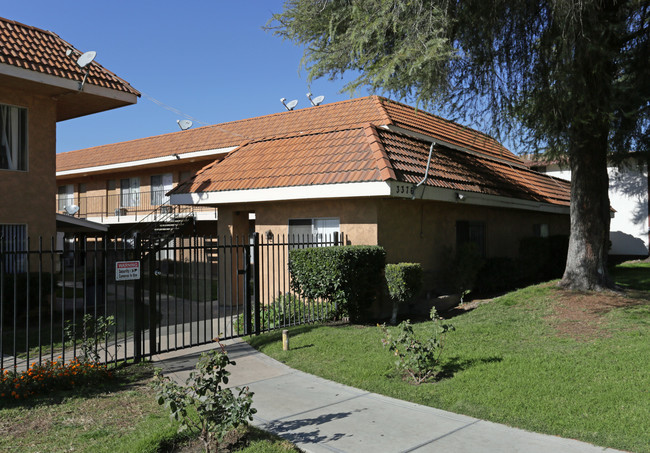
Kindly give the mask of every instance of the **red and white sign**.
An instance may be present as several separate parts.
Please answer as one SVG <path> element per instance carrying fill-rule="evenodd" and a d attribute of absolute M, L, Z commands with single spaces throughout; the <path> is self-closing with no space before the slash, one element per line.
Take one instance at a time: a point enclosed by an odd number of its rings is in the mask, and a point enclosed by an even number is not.
<path fill-rule="evenodd" d="M 140 280 L 140 261 L 117 261 L 116 265 L 115 281 L 132 280 Z"/>

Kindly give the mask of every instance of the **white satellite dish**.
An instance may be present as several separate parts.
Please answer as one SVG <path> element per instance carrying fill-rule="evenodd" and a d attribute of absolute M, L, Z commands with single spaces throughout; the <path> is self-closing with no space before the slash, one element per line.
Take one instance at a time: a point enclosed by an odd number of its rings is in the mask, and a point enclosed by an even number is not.
<path fill-rule="evenodd" d="M 186 130 L 192 127 L 193 123 L 192 121 L 185 119 L 183 120 L 177 120 L 177 122 L 181 130 Z"/>
<path fill-rule="evenodd" d="M 321 104 L 324 100 L 325 97 L 321 95 L 322 96 L 317 96 L 317 97 L 313 99 L 311 98 L 312 94 L 311 92 L 308 92 L 306 95 L 310 101 L 311 105 L 313 106 L 317 106 Z"/>
<path fill-rule="evenodd" d="M 80 68 L 84 68 L 87 66 L 95 59 L 96 55 L 96 51 L 88 51 L 81 55 L 77 61 L 77 63 Z"/>
<path fill-rule="evenodd" d="M 79 211 L 80 207 L 76 205 L 66 205 L 64 209 L 68 215 L 73 215 L 77 213 Z"/>
<path fill-rule="evenodd" d="M 293 100 L 285 104 L 286 98 L 281 98 L 280 102 L 283 104 L 288 111 L 292 111 L 296 106 L 298 103 L 298 101 L 297 100 Z"/>

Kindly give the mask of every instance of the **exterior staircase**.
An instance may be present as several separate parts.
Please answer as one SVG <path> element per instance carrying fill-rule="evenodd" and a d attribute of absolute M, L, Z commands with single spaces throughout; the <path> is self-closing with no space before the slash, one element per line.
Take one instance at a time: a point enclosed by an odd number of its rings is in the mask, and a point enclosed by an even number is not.
<path fill-rule="evenodd" d="M 124 239 L 133 237 L 136 233 L 140 234 L 141 240 L 142 260 L 149 254 L 159 252 L 170 240 L 176 236 L 190 223 L 194 220 L 194 216 L 191 210 L 182 206 L 171 205 L 167 202 L 158 207 L 145 217 L 137 224 L 123 234 Z"/>

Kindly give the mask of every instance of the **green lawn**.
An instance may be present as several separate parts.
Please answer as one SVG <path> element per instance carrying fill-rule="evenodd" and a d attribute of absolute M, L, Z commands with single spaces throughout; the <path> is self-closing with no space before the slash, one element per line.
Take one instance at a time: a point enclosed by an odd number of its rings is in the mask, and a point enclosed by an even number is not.
<path fill-rule="evenodd" d="M 303 326 L 290 329 L 292 351 L 281 351 L 281 332 L 275 332 L 248 339 L 253 346 L 292 367 L 355 387 L 406 400 L 534 431 L 583 440 L 598 445 L 640 452 L 650 452 L 650 365 L 650 264 L 617 267 L 614 275 L 620 284 L 637 291 L 630 296 L 566 293 L 549 284 L 534 286 L 511 293 L 451 319 L 456 330 L 448 335 L 444 353 L 444 373 L 439 380 L 418 386 L 408 383 L 395 370 L 393 356 L 380 344 L 381 333 L 376 326 Z M 425 337 L 432 324 L 427 322 L 415 325 L 416 332 Z"/>
<path fill-rule="evenodd" d="M 148 385 L 153 375 L 153 367 L 148 363 L 122 368 L 113 381 L 91 388 L 76 389 L 72 391 L 61 391 L 2 407 L 0 402 L 0 451 L 15 452 L 58 452 L 69 451 L 95 453 L 145 453 L 181 451 L 187 453 L 202 451 L 202 444 L 184 434 L 177 434 L 177 423 L 172 423 L 166 409 L 158 405 L 153 389 Z M 292 444 L 253 427 L 248 427 L 245 436 L 249 446 L 232 449 L 241 453 L 267 453 L 298 452 Z"/>

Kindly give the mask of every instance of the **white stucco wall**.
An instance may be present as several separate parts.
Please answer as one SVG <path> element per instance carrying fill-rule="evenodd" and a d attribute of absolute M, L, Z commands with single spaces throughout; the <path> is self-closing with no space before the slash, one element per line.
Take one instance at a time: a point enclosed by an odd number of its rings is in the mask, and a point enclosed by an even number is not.
<path fill-rule="evenodd" d="M 642 169 L 635 165 L 629 165 L 621 169 L 613 168 L 608 169 L 610 181 L 609 197 L 611 205 L 616 211 L 610 225 L 610 238 L 612 242 L 611 255 L 649 255 L 649 239 L 648 184 L 648 171 L 647 166 Z M 571 172 L 567 170 L 563 170 L 554 165 L 550 165 L 545 168 L 547 174 L 570 181 Z"/>

